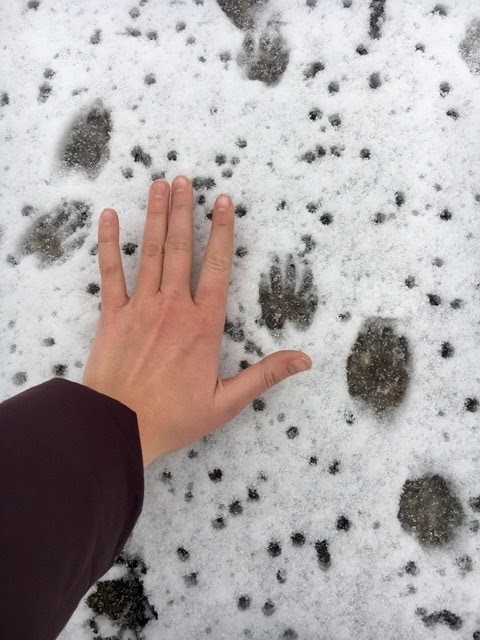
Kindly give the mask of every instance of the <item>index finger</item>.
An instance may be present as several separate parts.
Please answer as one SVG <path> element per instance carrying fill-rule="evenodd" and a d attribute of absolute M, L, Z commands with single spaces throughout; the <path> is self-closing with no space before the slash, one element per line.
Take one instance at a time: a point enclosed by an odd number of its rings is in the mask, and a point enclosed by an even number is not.
<path fill-rule="evenodd" d="M 234 231 L 234 210 L 232 201 L 227 195 L 220 195 L 216 202 L 213 213 L 210 235 L 202 265 L 194 300 L 197 305 L 209 308 L 219 314 L 219 323 L 223 327 L 232 262 Z"/>

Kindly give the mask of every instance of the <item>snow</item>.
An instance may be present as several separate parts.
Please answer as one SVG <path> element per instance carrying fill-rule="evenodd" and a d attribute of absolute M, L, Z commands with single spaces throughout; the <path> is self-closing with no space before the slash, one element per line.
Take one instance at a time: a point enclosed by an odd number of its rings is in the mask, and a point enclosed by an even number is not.
<path fill-rule="evenodd" d="M 415 1 L 270 0 L 251 10 L 252 33 L 237 28 L 227 15 L 234 2 L 203 0 L 164 3 L 46 0 L 35 3 L 16 0 L 0 6 L 0 43 L 3 61 L 0 85 L 1 296 L 0 337 L 2 398 L 6 398 L 60 373 L 79 383 L 98 317 L 99 294 L 86 291 L 99 277 L 95 250 L 97 218 L 104 207 L 113 206 L 120 214 L 121 243 L 141 244 L 147 190 L 153 175 L 213 178 L 215 187 L 196 191 L 206 199 L 195 208 L 196 270 L 210 230 L 207 215 L 217 194 L 227 192 L 247 213 L 236 219 L 236 247 L 247 248 L 247 255 L 235 257 L 227 316 L 244 331 L 244 341 L 224 336 L 220 371 L 231 376 L 243 360 L 253 363 L 258 356 L 245 350 L 248 339 L 265 354 L 279 348 L 299 348 L 313 356 L 314 368 L 265 394 L 262 412 L 249 407 L 229 425 L 186 449 L 158 460 L 146 472 L 145 507 L 125 551 L 146 563 L 146 574 L 119 564 L 103 580 L 136 579 L 145 589 L 144 624 L 128 622 L 127 603 L 120 619 L 94 614 L 84 598 L 62 636 L 62 640 L 96 638 L 229 638 L 372 639 L 472 637 L 480 629 L 479 562 L 479 517 L 471 502 L 479 493 L 479 370 L 480 70 L 479 8 L 475 0 Z M 408 343 L 408 381 L 390 411 L 382 412 L 350 394 L 346 371 L 348 356 L 373 317 Z M 463 508 L 463 519 L 450 540 L 427 547 L 398 521 L 399 502 L 405 482 L 430 474 L 443 476 Z M 317 303 L 309 319 L 294 317 L 285 286 L 275 299 L 290 319 L 274 331 L 262 320 L 259 287 L 262 273 L 270 296 L 269 272 L 277 255 L 282 278 L 292 259 L 297 271 L 297 295 L 303 274 L 311 268 Z M 95 170 L 71 167 L 64 154 L 73 126 L 93 110 L 109 112 L 112 134 Z M 66 251 L 59 256 L 31 234 L 37 219 L 65 208 L 64 201 L 78 203 L 58 240 Z M 134 286 L 139 250 L 123 258 L 129 292 Z M 327 540 L 331 566 L 321 566 L 314 543 Z M 383 6 L 378 38 L 371 36 L 371 16 Z M 257 60 L 263 33 L 269 36 L 265 66 Z M 135 162 L 131 152 L 137 146 L 152 159 Z M 271 558 L 267 546 L 278 541 L 282 553 Z M 445 342 L 454 346 L 451 358 L 440 356 Z M 351 521 L 348 530 L 335 527 L 341 515 Z M 294 532 L 306 536 L 302 546 L 291 544 Z M 251 599 L 245 611 L 236 604 L 243 594 Z M 314 77 L 304 76 L 312 63 L 321 63 Z M 224 474 L 214 483 L 208 474 L 218 467 Z M 27 236 L 35 253 L 23 256 Z M 250 38 L 254 53 L 245 52 L 244 37 Z M 286 435 L 291 425 L 298 428 L 297 438 Z M 258 491 L 259 500 L 248 498 L 248 488 Z M 189 551 L 187 560 L 179 559 L 179 547 Z M 227 156 L 224 165 L 214 162 L 218 153 Z M 417 576 L 404 569 L 414 560 Z M 304 235 L 316 241 L 307 251 Z M 211 526 L 221 516 L 226 527 Z M 288 60 L 283 74 L 277 60 Z M 381 85 L 371 89 L 373 73 Z M 75 226 L 85 211 L 85 226 Z M 237 9 L 254 3 L 238 0 Z M 311 150 L 313 162 L 301 160 Z M 440 296 L 437 306 L 427 296 Z M 328 470 L 338 460 L 338 473 Z"/>

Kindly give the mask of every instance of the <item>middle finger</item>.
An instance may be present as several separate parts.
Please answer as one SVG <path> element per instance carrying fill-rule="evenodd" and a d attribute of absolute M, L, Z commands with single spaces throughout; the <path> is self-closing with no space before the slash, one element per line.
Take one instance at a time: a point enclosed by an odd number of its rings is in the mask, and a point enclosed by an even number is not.
<path fill-rule="evenodd" d="M 184 176 L 177 176 L 173 182 L 170 213 L 168 221 L 168 229 L 165 244 L 165 251 L 162 278 L 160 289 L 164 292 L 177 294 L 186 292 L 190 293 L 190 287 L 192 264 L 193 238 L 193 194 L 191 182 Z"/>
<path fill-rule="evenodd" d="M 157 293 L 160 287 L 163 262 L 164 243 L 167 232 L 167 221 L 169 201 L 169 184 L 163 180 L 157 180 L 151 185 L 148 198 L 146 222 L 145 223 L 140 262 L 136 283 L 136 292 L 140 295 Z"/>

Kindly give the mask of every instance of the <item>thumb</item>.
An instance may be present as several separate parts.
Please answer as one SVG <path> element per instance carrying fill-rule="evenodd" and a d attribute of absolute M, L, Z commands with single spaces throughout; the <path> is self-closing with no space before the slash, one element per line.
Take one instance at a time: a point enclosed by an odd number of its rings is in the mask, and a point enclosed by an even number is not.
<path fill-rule="evenodd" d="M 228 422 L 241 412 L 245 406 L 261 395 L 266 391 L 290 376 L 310 369 L 312 365 L 311 358 L 305 353 L 297 351 L 279 351 L 267 356 L 257 363 L 230 378 L 223 379 L 219 388 L 218 408 L 220 415 L 221 423 Z"/>

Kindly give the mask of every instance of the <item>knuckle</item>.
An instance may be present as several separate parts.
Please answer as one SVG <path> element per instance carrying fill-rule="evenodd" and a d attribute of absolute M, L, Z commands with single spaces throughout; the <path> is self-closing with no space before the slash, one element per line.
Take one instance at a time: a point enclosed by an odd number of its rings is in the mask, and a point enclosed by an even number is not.
<path fill-rule="evenodd" d="M 162 293 L 162 305 L 164 309 L 170 314 L 174 316 L 178 315 L 178 304 L 183 302 L 185 298 L 185 294 L 179 287 L 173 287 Z"/>
<path fill-rule="evenodd" d="M 276 385 L 279 381 L 274 371 L 268 367 L 264 367 L 263 372 L 263 378 L 266 389 L 270 389 Z"/>
<path fill-rule="evenodd" d="M 108 244 L 113 242 L 114 238 L 114 237 L 109 234 L 104 232 L 105 233 L 100 233 L 98 237 L 98 242 L 99 246 L 102 245 Z"/>
<path fill-rule="evenodd" d="M 192 207 L 185 202 L 177 202 L 172 205 L 171 215 L 175 218 L 184 219 L 188 217 L 188 216 L 192 214 Z"/>
<path fill-rule="evenodd" d="M 158 243 L 148 243 L 144 246 L 143 250 L 143 254 L 147 257 L 153 257 L 153 258 L 157 257 L 162 253 L 162 249 Z"/>
<path fill-rule="evenodd" d="M 189 243 L 185 238 L 181 237 L 172 237 L 167 239 L 166 244 L 166 248 L 170 251 L 175 252 L 185 252 L 189 250 Z"/>
<path fill-rule="evenodd" d="M 223 216 L 216 216 L 214 219 L 214 223 L 216 227 L 221 228 L 228 228 L 231 226 L 231 222 L 228 220 Z"/>
<path fill-rule="evenodd" d="M 213 322 L 211 316 L 207 315 L 202 315 L 197 319 L 196 326 L 196 330 L 198 337 L 202 337 L 211 335 L 213 327 Z"/>
<path fill-rule="evenodd" d="M 101 264 L 100 267 L 100 272 L 102 277 L 107 277 L 118 272 L 118 265 L 114 263 L 108 262 L 110 263 Z"/>
<path fill-rule="evenodd" d="M 215 272 L 224 273 L 228 270 L 229 264 L 227 260 L 223 257 L 218 255 L 212 254 L 207 254 L 205 257 L 205 261 L 206 265 L 210 270 Z"/>

